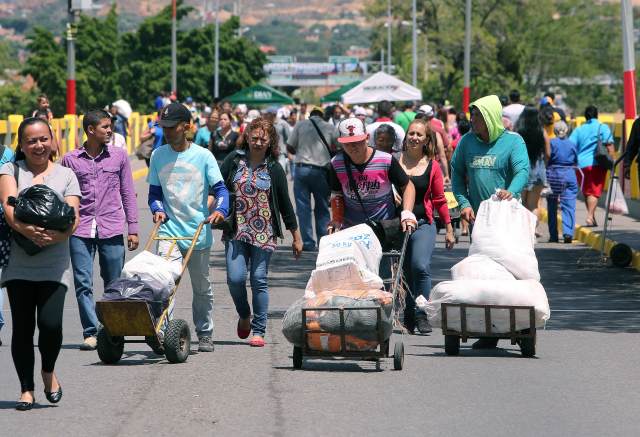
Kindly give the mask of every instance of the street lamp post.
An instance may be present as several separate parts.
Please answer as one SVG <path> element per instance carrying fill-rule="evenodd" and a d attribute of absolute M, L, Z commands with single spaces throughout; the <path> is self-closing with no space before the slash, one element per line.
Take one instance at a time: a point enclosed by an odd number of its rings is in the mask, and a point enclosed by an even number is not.
<path fill-rule="evenodd" d="M 214 66 L 214 99 L 219 99 L 219 0 L 216 0 L 215 21 L 215 43 Z"/>
<path fill-rule="evenodd" d="M 172 16 L 171 39 L 171 83 L 172 93 L 177 97 L 177 34 L 177 9 L 176 0 L 172 0 Z"/>
<path fill-rule="evenodd" d="M 469 111 L 470 97 L 470 61 L 471 39 L 471 0 L 466 0 L 465 15 L 465 31 L 464 54 L 464 81 L 462 109 L 464 113 Z"/>
<path fill-rule="evenodd" d="M 391 25 L 392 27 L 391 4 L 391 0 L 388 0 L 387 9 L 387 71 L 390 75 L 392 72 L 391 68 L 392 60 L 392 48 L 391 50 L 392 42 L 392 32 Z"/>
<path fill-rule="evenodd" d="M 66 36 L 67 42 L 67 70 L 66 93 L 66 114 L 76 114 L 76 85 L 75 62 L 75 39 L 76 35 L 75 20 L 75 11 L 72 0 L 68 0 L 68 11 L 69 21 L 67 25 L 67 32 Z"/>
<path fill-rule="evenodd" d="M 413 0 L 412 3 L 412 84 L 415 88 L 417 85 L 417 22 L 416 24 L 417 19 L 416 17 L 417 13 L 416 0 Z"/>

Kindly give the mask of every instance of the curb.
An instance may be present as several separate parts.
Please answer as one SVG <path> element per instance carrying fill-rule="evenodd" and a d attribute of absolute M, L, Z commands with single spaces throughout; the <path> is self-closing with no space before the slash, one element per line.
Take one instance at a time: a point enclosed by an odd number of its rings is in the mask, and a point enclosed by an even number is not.
<path fill-rule="evenodd" d="M 139 169 L 132 172 L 133 180 L 135 181 L 140 179 L 144 177 L 148 174 L 148 168 L 141 168 L 143 169 Z"/>
<path fill-rule="evenodd" d="M 574 232 L 574 240 L 577 240 L 595 250 L 600 251 L 603 239 L 602 235 L 593 231 L 589 228 L 576 224 Z M 640 251 L 632 249 L 633 256 L 632 259 L 631 266 L 640 272 Z M 609 256 L 611 248 L 619 242 L 607 238 L 605 242 L 605 255 Z M 540 208 L 540 221 L 547 223 L 548 221 L 548 211 L 544 208 Z M 558 226 L 561 226 L 561 219 L 558 215 Z"/>

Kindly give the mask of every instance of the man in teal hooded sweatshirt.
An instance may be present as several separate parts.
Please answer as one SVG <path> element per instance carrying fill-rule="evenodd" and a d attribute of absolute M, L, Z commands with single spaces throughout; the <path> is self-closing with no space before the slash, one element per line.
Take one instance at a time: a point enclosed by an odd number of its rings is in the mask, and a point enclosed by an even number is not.
<path fill-rule="evenodd" d="M 505 200 L 518 197 L 528 181 L 529 167 L 529 160 L 525 143 L 519 134 L 505 130 L 502 123 L 502 107 L 498 97 L 493 94 L 479 99 L 470 105 L 472 131 L 462 137 L 454 153 L 451 163 L 452 189 L 461 209 L 462 215 L 469 223 L 473 223 L 475 214 L 481 202 L 489 198 L 499 189 L 498 198 Z"/>
<path fill-rule="evenodd" d="M 481 202 L 491 197 L 498 190 L 497 197 L 503 200 L 520 197 L 520 193 L 527 183 L 530 165 L 525 142 L 519 134 L 505 130 L 502 121 L 502 107 L 498 97 L 493 94 L 477 100 L 470 105 L 472 130 L 462 137 L 452 157 L 451 165 L 452 189 L 461 209 L 461 216 L 471 224 L 475 221 L 475 215 Z M 482 338 L 472 346 L 477 349 L 486 348 L 496 348 L 497 338 Z"/>

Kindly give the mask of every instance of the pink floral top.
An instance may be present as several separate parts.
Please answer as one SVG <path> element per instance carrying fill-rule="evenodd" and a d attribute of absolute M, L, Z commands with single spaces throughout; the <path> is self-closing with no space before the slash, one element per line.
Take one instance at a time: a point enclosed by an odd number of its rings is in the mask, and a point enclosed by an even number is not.
<path fill-rule="evenodd" d="M 240 159 L 234 180 L 234 189 L 236 194 L 235 207 L 237 229 L 234 239 L 242 241 L 267 251 L 274 251 L 276 247 L 276 238 L 274 234 L 269 199 L 271 187 L 271 179 L 265 162 L 252 170 L 244 159 Z"/>

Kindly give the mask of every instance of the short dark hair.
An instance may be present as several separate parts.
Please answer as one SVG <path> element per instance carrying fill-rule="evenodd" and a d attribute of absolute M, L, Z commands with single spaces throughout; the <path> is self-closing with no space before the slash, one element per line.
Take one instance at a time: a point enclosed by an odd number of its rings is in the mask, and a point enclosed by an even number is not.
<path fill-rule="evenodd" d="M 384 101 L 379 102 L 377 107 L 377 111 L 379 116 L 390 116 L 392 111 L 393 105 L 390 101 L 386 100 L 382 100 Z"/>
<path fill-rule="evenodd" d="M 317 109 L 314 109 L 310 112 L 310 116 L 317 116 L 321 117 L 323 116 L 323 112 L 321 110 Z"/>
<path fill-rule="evenodd" d="M 500 102 L 503 107 L 507 105 L 509 102 L 507 96 L 503 95 L 500 95 L 499 98 Z"/>
<path fill-rule="evenodd" d="M 544 95 L 543 97 L 548 97 L 552 100 L 555 101 L 555 94 L 553 92 L 549 91 L 547 91 Z"/>
<path fill-rule="evenodd" d="M 98 109 L 87 112 L 84 116 L 83 119 L 83 128 L 84 132 L 88 134 L 88 129 L 90 125 L 94 127 L 99 124 L 101 120 L 107 118 L 111 121 L 112 117 L 110 113 L 102 109 Z"/>
<path fill-rule="evenodd" d="M 415 107 L 415 102 L 411 101 L 406 101 L 408 102 L 404 102 L 403 106 L 403 110 L 411 109 Z"/>
<path fill-rule="evenodd" d="M 512 89 L 509 94 L 509 98 L 512 103 L 518 103 L 520 100 L 520 94 L 518 90 L 516 89 Z"/>
<path fill-rule="evenodd" d="M 585 108 L 584 115 L 587 120 L 593 119 L 597 119 L 598 117 L 598 111 L 597 107 L 593 105 L 590 105 Z"/>
<path fill-rule="evenodd" d="M 460 135 L 460 136 L 464 135 L 471 130 L 471 125 L 469 121 L 465 118 L 460 120 L 457 123 L 458 131 Z"/>

